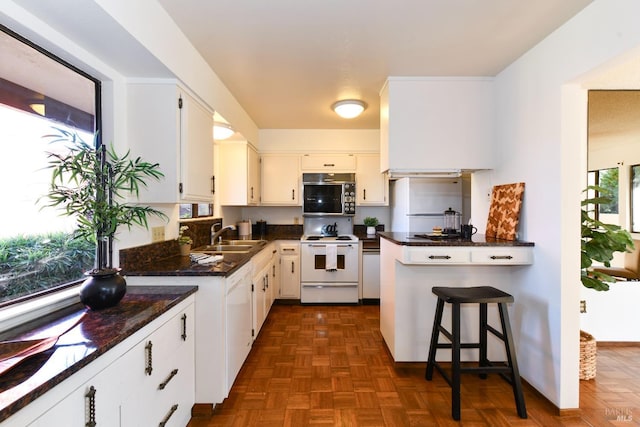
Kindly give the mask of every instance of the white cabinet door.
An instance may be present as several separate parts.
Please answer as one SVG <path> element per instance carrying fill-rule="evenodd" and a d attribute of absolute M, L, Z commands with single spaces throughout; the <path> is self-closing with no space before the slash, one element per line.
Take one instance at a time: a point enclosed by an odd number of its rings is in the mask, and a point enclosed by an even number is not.
<path fill-rule="evenodd" d="M 139 201 L 146 203 L 176 203 L 194 201 L 213 202 L 213 142 L 212 137 L 213 113 L 206 108 L 185 91 L 174 83 L 161 84 L 157 83 L 132 83 L 127 86 L 128 112 L 127 128 L 129 145 L 133 159 L 139 156 L 144 160 L 153 163 L 158 163 L 164 176 L 160 181 L 149 180 L 147 187 L 141 188 Z"/>
<path fill-rule="evenodd" d="M 266 316 L 266 301 L 267 283 L 269 266 L 265 264 L 253 278 L 252 296 L 253 306 L 253 339 L 256 339 Z"/>
<path fill-rule="evenodd" d="M 220 205 L 237 206 L 242 206 L 255 205 L 259 204 L 260 198 L 260 159 L 258 154 L 254 147 L 246 141 L 234 141 L 232 142 L 221 142 L 219 145 L 219 168 L 218 181 L 220 196 L 219 194 Z"/>
<path fill-rule="evenodd" d="M 380 299 L 380 252 L 372 253 L 368 253 L 364 252 L 362 258 L 363 263 L 362 270 L 363 275 L 362 278 L 363 293 L 362 295 L 363 299 Z"/>
<path fill-rule="evenodd" d="M 266 205 L 291 206 L 300 206 L 300 199 L 301 177 L 299 165 L 299 155 L 295 154 L 263 154 L 261 160 L 261 183 L 262 187 L 261 198 L 261 204 Z"/>
<path fill-rule="evenodd" d="M 388 182 L 387 175 L 380 172 L 380 158 L 379 154 L 357 154 L 356 182 L 357 196 L 356 201 L 357 205 L 364 206 L 388 206 Z"/>
<path fill-rule="evenodd" d="M 296 299 L 300 299 L 300 268 L 299 243 L 287 243 L 280 243 L 280 298 Z"/>
<path fill-rule="evenodd" d="M 182 162 L 181 167 L 182 187 L 181 200 L 210 202 L 213 200 L 213 139 L 212 135 L 213 123 L 213 115 L 193 98 L 183 91 L 181 95 L 182 102 L 181 117 L 181 158 Z"/>
<path fill-rule="evenodd" d="M 195 341 L 195 305 L 191 304 L 179 313 L 173 316 L 122 357 L 127 359 L 126 369 L 118 374 L 126 378 L 126 387 L 122 388 L 121 427 L 141 427 L 149 425 L 158 425 L 165 420 L 167 426 L 182 426 L 189 422 L 192 406 L 195 401 L 195 372 L 194 363 Z"/>
<path fill-rule="evenodd" d="M 305 172 L 331 172 L 335 171 L 346 172 L 355 172 L 356 168 L 356 157 L 352 154 L 305 154 L 300 159 L 301 170 Z"/>

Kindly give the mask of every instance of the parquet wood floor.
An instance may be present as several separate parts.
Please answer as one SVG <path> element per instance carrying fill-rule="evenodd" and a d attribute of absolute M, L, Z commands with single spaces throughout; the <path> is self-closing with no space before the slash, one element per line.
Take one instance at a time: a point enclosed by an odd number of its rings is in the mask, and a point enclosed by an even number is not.
<path fill-rule="evenodd" d="M 580 410 L 559 417 L 555 407 L 525 383 L 525 392 L 528 420 L 517 417 L 512 391 L 509 385 L 497 375 L 491 375 L 484 381 L 473 375 L 462 375 L 462 422 L 454 422 L 450 415 L 450 389 L 438 373 L 431 382 L 424 380 L 425 363 L 394 364 L 384 345 L 379 329 L 379 306 L 306 306 L 274 305 L 227 399 L 215 408 L 213 415 L 193 417 L 188 427 L 251 426 L 499 426 L 640 426 L 640 347 L 611 347 L 598 349 L 598 372 L 595 380 L 581 381 Z"/>

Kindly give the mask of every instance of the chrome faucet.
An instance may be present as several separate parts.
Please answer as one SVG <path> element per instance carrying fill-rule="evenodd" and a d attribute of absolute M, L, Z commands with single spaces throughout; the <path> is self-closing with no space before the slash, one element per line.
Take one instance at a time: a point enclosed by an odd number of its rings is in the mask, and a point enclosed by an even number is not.
<path fill-rule="evenodd" d="M 221 235 L 227 230 L 234 230 L 236 229 L 235 225 L 230 225 L 223 227 L 220 228 L 216 233 L 215 228 L 218 225 L 222 225 L 219 221 L 218 223 L 214 223 L 211 227 L 211 245 L 215 245 L 216 243 L 216 239 L 222 239 Z"/>

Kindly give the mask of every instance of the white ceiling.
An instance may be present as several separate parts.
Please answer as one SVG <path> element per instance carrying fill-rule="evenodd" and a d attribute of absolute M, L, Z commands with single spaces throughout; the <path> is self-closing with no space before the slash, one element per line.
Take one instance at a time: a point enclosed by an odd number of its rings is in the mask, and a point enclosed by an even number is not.
<path fill-rule="evenodd" d="M 374 129 L 379 127 L 379 92 L 387 76 L 494 76 L 591 2 L 586 0 L 237 0 L 158 0 L 261 129 Z M 344 98 L 360 98 L 369 105 L 364 115 L 352 120 L 339 119 L 330 109 L 331 103 Z"/>

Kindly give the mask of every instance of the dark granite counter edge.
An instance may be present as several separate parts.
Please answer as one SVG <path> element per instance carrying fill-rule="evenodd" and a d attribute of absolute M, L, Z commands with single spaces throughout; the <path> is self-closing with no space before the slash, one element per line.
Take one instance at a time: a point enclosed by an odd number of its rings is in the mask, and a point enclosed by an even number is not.
<path fill-rule="evenodd" d="M 0 422 L 5 420 L 71 376 L 131 336 L 162 315 L 197 291 L 198 286 L 171 286 L 169 287 L 128 287 L 128 293 L 138 288 L 140 288 L 142 294 L 153 292 L 168 295 L 164 305 L 160 310 L 156 310 L 144 319 L 128 330 L 126 334 L 119 335 L 108 343 L 98 347 L 92 352 L 52 377 L 44 383 L 0 409 Z M 11 370 L 2 374 L 5 375 L 11 375 Z M 104 310 L 117 310 L 117 307 Z"/>
<path fill-rule="evenodd" d="M 483 235 L 473 235 L 472 240 L 454 239 L 430 240 L 430 239 L 415 237 L 415 235 L 422 233 L 400 232 L 378 232 L 379 237 L 399 245 L 408 246 L 430 246 L 459 247 L 528 247 L 535 246 L 534 242 L 517 241 L 513 241 L 490 238 Z"/>

